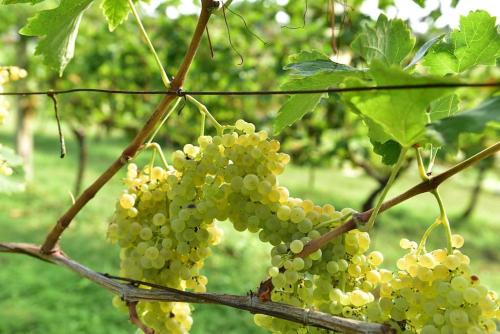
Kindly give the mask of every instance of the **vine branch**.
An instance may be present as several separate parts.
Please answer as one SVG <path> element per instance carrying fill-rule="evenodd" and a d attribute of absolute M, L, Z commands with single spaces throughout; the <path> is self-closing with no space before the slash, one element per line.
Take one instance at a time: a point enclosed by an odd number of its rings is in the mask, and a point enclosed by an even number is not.
<path fill-rule="evenodd" d="M 75 202 L 59 219 L 47 236 L 41 248 L 42 253 L 50 253 L 58 241 L 61 235 L 70 224 L 73 219 L 79 212 L 96 194 L 130 159 L 134 157 L 138 150 L 154 131 L 163 118 L 166 111 L 174 100 L 176 99 L 177 95 L 167 94 L 158 105 L 150 117 L 136 135 L 130 144 L 124 149 L 122 153 L 108 168 L 104 173 L 100 176 L 77 198 Z M 207 26 L 213 8 L 217 6 L 217 2 L 212 0 L 202 0 L 202 8 L 194 33 L 184 59 L 177 72 L 171 84 L 171 90 L 178 91 L 181 89 L 190 66 L 198 48 L 206 26 Z"/>
<path fill-rule="evenodd" d="M 405 192 L 383 203 L 380 208 L 379 212 L 385 211 L 413 197 L 423 193 L 435 191 L 441 183 L 477 162 L 486 158 L 494 154 L 500 150 L 500 142 L 497 142 L 488 148 L 465 160 L 457 164 L 451 168 L 440 174 L 423 181 Z M 323 247 L 334 238 L 353 229 L 357 228 L 359 224 L 363 224 L 368 221 L 374 209 L 371 209 L 363 212 L 354 214 L 350 220 L 343 224 L 306 244 L 302 252 L 296 255 L 299 257 L 304 257 Z"/>
<path fill-rule="evenodd" d="M 193 303 L 204 303 L 224 305 L 254 313 L 264 314 L 306 325 L 348 333 L 371 333 L 376 334 L 393 333 L 392 329 L 385 325 L 365 322 L 333 316 L 325 313 L 315 311 L 311 309 L 304 309 L 284 304 L 272 302 L 261 302 L 255 294 L 244 296 L 210 293 L 194 293 L 161 286 L 157 286 L 149 289 L 144 289 L 130 285 L 120 283 L 105 275 L 96 272 L 71 259 L 59 250 L 54 251 L 49 254 L 43 253 L 38 245 L 23 243 L 0 243 L 0 252 L 25 254 L 51 263 L 65 267 L 111 292 L 120 296 L 130 303 L 142 301 L 184 302 Z"/>

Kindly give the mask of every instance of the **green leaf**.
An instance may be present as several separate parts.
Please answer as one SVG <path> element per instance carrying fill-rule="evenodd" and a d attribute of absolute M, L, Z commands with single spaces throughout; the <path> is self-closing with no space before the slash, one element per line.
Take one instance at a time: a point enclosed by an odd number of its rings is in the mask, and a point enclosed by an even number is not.
<path fill-rule="evenodd" d="M 29 19 L 27 25 L 22 28 L 20 32 L 24 35 L 44 37 L 39 42 L 36 49 L 35 54 L 42 55 L 46 64 L 52 68 L 58 70 L 61 76 L 64 69 L 73 56 L 79 25 L 84 12 L 94 0 L 62 0 L 59 6 L 53 9 L 42 11 Z"/>
<path fill-rule="evenodd" d="M 457 94 L 451 94 L 453 95 L 446 96 L 438 99 L 432 102 L 430 106 L 429 119 L 430 117 L 431 122 L 437 121 L 437 120 L 451 116 L 459 111 L 459 98 Z"/>
<path fill-rule="evenodd" d="M 440 120 L 436 122 L 429 124 L 428 128 L 432 131 L 436 131 L 441 135 L 445 142 L 453 146 L 457 146 L 459 135 L 463 133 L 480 133 L 491 123 L 500 123 L 500 96 L 495 96 L 484 101 L 477 107 Z"/>
<path fill-rule="evenodd" d="M 47 0 L 0 0 L 0 5 L 20 4 L 28 3 L 32 5 L 34 5 L 45 1 Z"/>
<path fill-rule="evenodd" d="M 361 114 L 379 125 L 390 138 L 405 147 L 409 147 L 417 141 L 419 137 L 424 134 L 426 125 L 428 121 L 427 109 L 432 101 L 450 93 L 453 89 L 415 89 L 393 90 L 381 90 L 374 92 L 358 92 L 345 94 L 344 98 L 354 105 Z M 387 69 L 382 63 L 374 62 L 369 72 L 377 85 L 411 85 L 444 82 L 450 82 L 450 80 L 444 81 L 440 79 L 429 77 L 420 77 L 411 75 L 394 66 Z M 350 86 L 362 86 L 362 81 L 349 79 L 346 83 Z"/>
<path fill-rule="evenodd" d="M 352 49 L 369 63 L 373 61 L 378 60 L 387 65 L 400 64 L 403 60 L 413 49 L 416 40 L 408 27 L 402 20 L 398 19 L 389 21 L 386 16 L 382 14 L 379 17 L 374 28 L 365 25 L 363 30 L 355 39 L 352 44 Z"/>
<path fill-rule="evenodd" d="M 382 162 L 387 165 L 394 165 L 397 161 L 399 157 L 402 148 L 400 144 L 390 139 L 388 142 L 382 143 L 375 141 L 371 141 L 375 153 L 382 156 Z"/>
<path fill-rule="evenodd" d="M 439 41 L 446 35 L 442 34 L 440 35 L 435 37 L 429 40 L 421 46 L 417 52 L 416 53 L 414 57 L 411 61 L 404 69 L 406 70 L 417 64 L 427 53 L 430 48 Z"/>
<path fill-rule="evenodd" d="M 458 30 L 454 30 L 446 41 L 436 44 L 427 54 L 424 59 L 423 63 L 431 74 L 442 75 L 459 73 L 477 65 L 495 65 L 496 58 L 500 56 L 500 35 L 496 26 L 496 18 L 491 16 L 485 11 L 476 11 L 469 13 L 466 17 L 462 16 L 460 20 L 460 26 Z"/>
<path fill-rule="evenodd" d="M 304 50 L 300 52 L 299 53 L 290 55 L 288 59 L 288 64 L 298 63 L 310 61 L 321 60 L 330 60 L 328 56 L 320 51 L 316 50 Z"/>
<path fill-rule="evenodd" d="M 317 74 L 307 77 L 299 78 L 293 78 L 284 83 L 281 87 L 286 90 L 319 89 L 324 89 L 337 87 L 343 80 L 349 77 L 361 77 L 365 74 L 359 71 L 355 71 L 347 70 L 349 71 L 327 72 L 321 72 Z"/>
<path fill-rule="evenodd" d="M 290 126 L 300 119 L 307 113 L 315 109 L 324 94 L 307 94 L 295 95 L 288 99 L 286 103 L 282 107 L 279 111 L 278 115 L 274 123 L 273 128 L 274 134 L 279 134 L 286 126 Z"/>
<path fill-rule="evenodd" d="M 104 0 L 101 4 L 101 8 L 108 22 L 109 31 L 113 31 L 118 26 L 126 20 L 129 14 L 130 10 L 131 10 L 127 0 Z"/>
<path fill-rule="evenodd" d="M 291 78 L 282 85 L 282 89 L 291 90 L 324 89 L 337 87 L 346 77 L 362 77 L 364 72 L 345 65 L 338 64 L 329 60 L 327 56 L 315 51 L 310 52 L 302 52 L 296 55 L 290 57 L 292 62 L 284 68 L 291 72 Z M 307 113 L 313 111 L 321 99 L 326 94 L 321 93 L 317 94 L 310 94 L 294 95 L 282 106 L 274 123 L 274 133 L 278 134 L 284 128 L 291 125 L 300 119 Z"/>

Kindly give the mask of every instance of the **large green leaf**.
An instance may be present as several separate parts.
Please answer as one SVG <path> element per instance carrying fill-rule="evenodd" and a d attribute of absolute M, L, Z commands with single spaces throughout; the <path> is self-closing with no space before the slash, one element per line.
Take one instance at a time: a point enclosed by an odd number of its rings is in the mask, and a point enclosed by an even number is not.
<path fill-rule="evenodd" d="M 393 90 L 379 90 L 375 92 L 359 92 L 346 94 L 345 98 L 356 107 L 361 114 L 379 125 L 390 138 L 405 147 L 413 145 L 425 131 L 425 127 L 428 122 L 427 110 L 431 102 L 443 96 L 451 93 L 452 89 L 440 89 L 415 89 Z M 388 68 L 376 61 L 368 73 L 378 86 L 387 85 L 412 85 L 444 82 L 443 79 L 428 77 L 420 77 L 408 74 L 395 66 Z M 346 83 L 350 86 L 360 86 L 365 84 L 359 80 L 351 79 Z"/>
<path fill-rule="evenodd" d="M 445 142 L 453 146 L 457 145 L 459 135 L 463 133 L 481 133 L 486 128 L 488 124 L 495 123 L 500 124 L 500 96 L 496 96 L 486 100 L 477 107 L 440 120 L 436 122 L 429 124 L 428 128 L 432 131 L 437 131 L 442 137 Z"/>
<path fill-rule="evenodd" d="M 279 111 L 278 115 L 274 122 L 273 126 L 274 134 L 278 134 L 287 126 L 291 125 L 302 118 L 305 114 L 315 109 L 324 94 L 307 94 L 295 95 L 289 98 Z"/>
<path fill-rule="evenodd" d="M 109 30 L 112 31 L 119 25 L 124 22 L 127 18 L 130 11 L 130 7 L 127 0 L 103 0 L 101 4 L 101 8 L 108 22 Z"/>
<path fill-rule="evenodd" d="M 459 73 L 477 65 L 495 65 L 496 58 L 500 56 L 500 35 L 496 26 L 496 18 L 491 16 L 485 11 L 475 11 L 460 19 L 460 26 L 458 30 L 454 30 L 446 41 L 436 44 L 427 54 L 424 58 L 423 64 L 426 66 L 431 74 L 442 75 Z"/>
<path fill-rule="evenodd" d="M 352 49 L 369 63 L 376 60 L 380 61 L 386 65 L 400 64 L 412 50 L 415 44 L 415 38 L 406 24 L 402 20 L 398 19 L 389 21 L 386 16 L 382 14 L 377 21 L 375 27 L 365 25 L 362 32 L 356 37 L 352 44 Z"/>
<path fill-rule="evenodd" d="M 73 56 L 79 25 L 84 12 L 94 0 L 61 0 L 60 5 L 53 9 L 42 11 L 37 14 L 28 21 L 27 25 L 22 28 L 20 32 L 25 35 L 43 37 L 38 44 L 35 53 L 43 56 L 46 64 L 52 68 L 58 70 L 61 76 L 64 69 Z"/>

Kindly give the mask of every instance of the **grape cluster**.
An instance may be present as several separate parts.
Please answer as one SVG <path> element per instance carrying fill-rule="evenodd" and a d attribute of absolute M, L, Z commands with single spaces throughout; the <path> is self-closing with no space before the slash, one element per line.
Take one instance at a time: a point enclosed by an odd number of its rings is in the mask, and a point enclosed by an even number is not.
<path fill-rule="evenodd" d="M 24 69 L 21 69 L 17 67 L 0 67 L 0 92 L 3 92 L 3 85 L 11 81 L 15 81 L 20 79 L 26 77 L 27 73 Z M 4 123 L 7 117 L 10 106 L 9 102 L 2 96 L 0 96 L 0 126 Z M 10 176 L 13 172 L 12 168 L 8 164 L 6 159 L 0 152 L 0 176 Z M 0 143 L 0 150 L 2 149 L 2 145 Z"/>
<path fill-rule="evenodd" d="M 171 165 L 156 166 L 153 162 L 140 170 L 135 164 L 129 164 L 125 184 L 127 188 L 119 199 L 108 229 L 108 238 L 121 246 L 121 276 L 180 289 L 205 292 L 208 279 L 200 273 L 205 260 L 211 253 L 211 247 L 221 241 L 222 232 L 213 222 L 229 220 L 237 231 L 256 233 L 261 241 L 272 245 L 270 266 L 268 272 L 273 284 L 270 300 L 345 317 L 391 324 L 402 331 L 421 333 L 489 333 L 495 329 L 492 318 L 499 315 L 497 297 L 470 276 L 469 259 L 455 248 L 453 255 L 439 249 L 422 255 L 414 242 L 404 241 L 401 245 L 410 252 L 398 262 L 398 272 L 378 268 L 383 262 L 382 252 L 369 251 L 370 237 L 367 232 L 352 230 L 333 240 L 324 247 L 306 256 L 301 254 L 307 243 L 339 225 L 354 212 L 350 209 L 337 210 L 331 205 L 316 206 L 312 201 L 291 197 L 287 188 L 279 184 L 277 177 L 283 172 L 290 160 L 289 155 L 279 152 L 280 142 L 269 138 L 265 131 L 256 132 L 253 124 L 238 120 L 228 133 L 215 136 L 199 136 L 197 145 L 188 144 L 172 154 Z M 158 333 L 187 333 L 192 325 L 189 305 L 184 303 L 142 302 L 138 306 L 141 319 Z M 263 315 L 255 315 L 255 323 L 275 333 L 322 333 L 326 331 Z M 453 236 L 454 246 L 458 249 L 464 242 L 459 236 Z M 123 302 L 116 298 L 113 303 L 118 307 L 123 307 Z"/>
<path fill-rule="evenodd" d="M 452 242 L 454 249 L 452 253 L 448 253 L 446 249 L 438 249 L 428 252 L 422 252 L 415 242 L 403 238 L 399 245 L 409 252 L 397 261 L 398 271 L 389 279 L 383 280 L 380 286 L 380 299 L 367 307 L 367 316 L 371 321 L 382 322 L 390 322 L 399 329 L 406 332 L 429 334 L 449 334 L 462 333 L 466 334 L 493 333 L 496 329 L 495 319 L 499 314 L 499 307 L 500 303 L 495 292 L 482 285 L 478 277 L 471 274 L 470 259 L 457 249 L 463 246 L 464 240 L 460 235 L 453 235 Z"/>

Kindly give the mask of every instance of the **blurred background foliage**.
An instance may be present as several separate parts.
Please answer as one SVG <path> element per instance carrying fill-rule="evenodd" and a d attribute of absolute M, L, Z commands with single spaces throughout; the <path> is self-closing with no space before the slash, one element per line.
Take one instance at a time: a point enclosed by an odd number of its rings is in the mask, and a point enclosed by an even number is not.
<path fill-rule="evenodd" d="M 51 99 L 41 96 L 12 99 L 11 128 L 2 127 L 0 135 L 1 142 L 14 142 L 23 160 L 29 190 L 21 194 L 0 195 L 0 223 L 3 241 L 40 242 L 49 227 L 70 203 L 69 191 L 76 195 L 97 176 L 120 151 L 154 109 L 161 97 L 79 93 L 58 97 L 64 132 L 68 143 L 68 157 L 58 161 L 58 146 Z M 204 38 L 185 85 L 184 90 L 277 90 L 286 78 L 283 68 L 289 56 L 304 50 L 319 49 L 341 63 L 363 68 L 363 61 L 351 53 L 350 44 L 362 25 L 373 21 L 359 11 L 362 0 L 334 2 L 334 15 L 329 1 L 310 1 L 256 0 L 235 2 L 223 15 L 214 16 L 209 25 L 212 49 Z M 283 149 L 292 155 L 293 166 L 285 174 L 281 182 L 290 187 L 294 196 L 310 198 L 320 203 L 330 202 L 339 207 L 369 208 L 387 180 L 390 171 L 373 152 L 363 123 L 332 94 L 317 110 L 280 134 Z M 10 90 L 87 87 L 138 90 L 162 90 L 161 77 L 131 17 L 111 34 L 98 6 L 94 4 L 87 12 L 81 26 L 76 47 L 76 55 L 61 78 L 42 64 L 40 58 L 33 56 L 35 39 L 22 36 L 17 33 L 37 7 L 25 6 L 0 7 L 0 64 L 20 66 L 29 72 L 28 78 L 10 86 Z M 2 256 L 0 260 L 0 333 L 111 333 L 134 332 L 124 316 L 114 310 L 107 293 L 61 269 L 28 259 Z M 482 162 L 446 186 L 443 192 L 456 228 L 469 239 L 467 251 L 477 258 L 476 269 L 499 291 L 500 259 L 495 235 L 500 231 L 497 218 L 500 199 L 498 164 L 493 157 Z M 83 211 L 62 241 L 67 253 L 98 271 L 116 272 L 118 265 L 117 251 L 104 242 L 105 223 L 120 188 L 120 178 L 116 178 Z M 250 289 L 254 289 L 265 275 L 266 249 L 250 236 L 241 237 L 228 229 L 225 242 L 207 264 L 209 290 L 243 294 Z M 196 10 L 183 15 L 179 1 L 161 1 L 156 8 L 144 7 L 142 12 L 145 25 L 170 77 L 181 62 L 196 20 Z M 417 239 L 437 212 L 429 208 L 433 203 L 423 196 L 380 217 L 381 222 L 374 235 L 376 245 L 388 253 L 388 267 L 398 257 L 397 240 L 403 236 Z M 201 100 L 222 124 L 243 118 L 256 124 L 258 128 L 271 130 L 271 123 L 286 96 L 253 96 L 239 97 L 203 96 Z M 215 306 L 196 306 L 194 333 L 260 333 L 248 314 Z M 155 138 L 168 152 L 194 140 L 199 132 L 199 112 L 186 103 L 178 114 L 170 119 Z M 477 152 L 496 138 L 497 132 L 482 135 L 462 137 L 459 154 L 440 154 L 437 170 Z M 393 195 L 418 181 L 414 163 L 409 159 Z M 461 89 L 460 109 L 476 105 L 488 92 Z M 491 81 L 500 74 L 497 67 L 476 69 L 466 74 L 473 81 Z M 417 48 L 441 31 L 430 29 L 426 34 L 417 34 Z M 431 26 L 442 14 L 437 7 L 425 20 Z M 379 8 L 386 9 L 394 5 L 392 0 L 379 1 Z M 332 14 L 335 19 L 335 29 L 332 35 Z M 384 244 L 389 237 L 393 245 Z"/>

